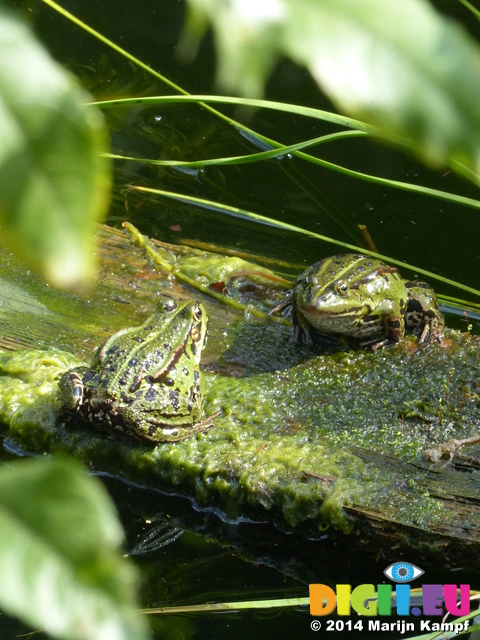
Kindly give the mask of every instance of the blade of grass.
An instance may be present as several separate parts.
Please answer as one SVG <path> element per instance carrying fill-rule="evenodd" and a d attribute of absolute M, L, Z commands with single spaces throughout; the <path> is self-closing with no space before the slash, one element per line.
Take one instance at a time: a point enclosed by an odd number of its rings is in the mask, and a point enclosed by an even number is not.
<path fill-rule="evenodd" d="M 333 115 L 326 112 L 305 107 L 299 107 L 297 112 L 297 105 L 290 105 L 262 100 L 256 100 L 219 96 L 200 95 L 196 96 L 190 95 L 186 96 L 163 96 L 105 101 L 91 103 L 100 108 L 110 108 L 127 104 L 153 104 L 184 102 L 198 102 L 202 104 L 208 102 L 234 104 L 274 109 L 299 115 L 306 115 L 322 119 L 321 114 Z M 344 175 L 376 184 L 436 198 L 442 200 L 473 208 L 480 209 L 480 200 L 470 198 L 430 188 L 371 175 L 356 171 L 304 153 L 300 149 L 291 153 L 295 156 L 311 163 L 340 173 Z M 249 136 L 253 135 L 263 142 L 277 149 L 283 150 L 283 145 L 249 130 Z M 330 122 L 334 122 L 330 118 L 326 118 Z M 235 122 L 231 121 L 233 125 L 237 126 Z"/>
<path fill-rule="evenodd" d="M 144 614 L 167 614 L 190 613 L 236 610 L 269 609 L 283 607 L 299 607 L 310 606 L 310 597 L 304 597 L 302 598 L 288 598 L 264 600 L 243 601 L 190 605 L 185 605 L 169 607 L 160 607 L 140 610 Z M 455 619 L 455 623 L 461 623 L 471 619 L 478 614 L 478 609 L 465 616 Z M 417 636 L 417 638 L 437 637 L 437 632 L 434 634 L 429 634 Z M 419 591 L 421 594 L 421 589 L 414 589 L 412 593 Z M 392 599 L 395 598 L 396 593 L 392 593 Z M 477 599 L 475 595 L 470 600 Z M 475 590 L 471 593 L 476 594 Z"/>
<path fill-rule="evenodd" d="M 133 161 L 147 164 L 163 166 L 177 166 L 189 168 L 224 165 L 235 165 L 248 164 L 273 159 L 283 158 L 286 155 L 298 150 L 327 143 L 330 142 L 353 137 L 364 137 L 369 135 L 362 131 L 345 131 L 321 136 L 290 145 L 281 146 L 270 150 L 243 155 L 191 161 L 146 159 L 109 153 L 103 154 L 110 158 Z"/>
<path fill-rule="evenodd" d="M 467 0 L 460 0 L 458 1 L 466 7 L 466 8 L 470 10 L 472 14 L 474 14 L 475 17 L 480 20 L 480 11 L 475 7 Z"/>
<path fill-rule="evenodd" d="M 145 609 L 141 610 L 141 613 L 148 614 L 170 614 L 219 611 L 251 609 L 268 609 L 282 607 L 289 607 L 310 606 L 310 597 L 292 598 L 266 600 L 246 601 L 208 604 L 200 605 L 191 605 Z"/>
<path fill-rule="evenodd" d="M 178 96 L 151 96 L 139 98 L 122 98 L 110 100 L 105 100 L 88 103 L 100 108 L 110 108 L 125 105 L 154 104 L 183 102 L 190 103 L 200 102 L 203 108 L 210 104 L 226 104 L 241 105 L 256 108 L 265 108 L 283 112 L 292 113 L 344 126 L 348 128 L 363 131 L 370 134 L 379 135 L 377 129 L 360 121 L 330 112 L 310 107 L 260 99 L 241 98 L 233 96 L 203 95 L 194 95 L 183 92 Z M 273 144 L 269 139 L 254 132 L 249 128 L 221 113 L 214 110 L 215 113 L 219 113 L 224 120 L 230 124 L 255 135 Z"/>
<path fill-rule="evenodd" d="M 130 185 L 129 190 L 142 192 L 169 198 L 182 202 L 222 213 L 247 220 L 253 220 L 262 224 L 302 234 L 333 244 L 337 245 L 354 252 L 358 252 L 375 257 L 395 265 L 421 274 L 429 278 L 463 290 L 476 296 L 480 296 L 480 291 L 471 287 L 421 268 L 409 264 L 391 257 L 364 249 L 360 247 L 331 238 L 297 226 L 286 223 L 255 213 L 200 198 L 137 185 Z"/>
<path fill-rule="evenodd" d="M 446 311 L 460 315 L 464 314 L 466 312 L 474 314 L 473 318 L 478 320 L 480 317 L 477 317 L 480 310 L 480 303 L 475 303 L 462 299 L 438 294 L 437 299 L 439 303 L 446 308 Z"/>
<path fill-rule="evenodd" d="M 437 301 L 439 302 L 442 313 L 448 313 L 459 317 L 463 316 L 465 320 L 465 314 L 467 314 L 468 322 L 473 320 L 477 321 L 480 320 L 480 311 L 475 311 L 473 307 L 477 306 L 470 302 L 467 302 L 463 305 L 458 305 L 452 302 L 444 303 L 445 299 L 440 296 L 437 296 Z M 478 305 L 476 309 L 480 309 L 480 305 Z"/>

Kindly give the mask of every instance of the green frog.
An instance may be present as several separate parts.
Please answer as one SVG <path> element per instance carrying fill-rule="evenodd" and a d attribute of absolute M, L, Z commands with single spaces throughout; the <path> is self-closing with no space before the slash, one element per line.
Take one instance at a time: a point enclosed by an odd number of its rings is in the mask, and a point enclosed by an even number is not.
<path fill-rule="evenodd" d="M 195 433 L 209 428 L 215 415 L 202 419 L 204 398 L 204 379 L 199 367 L 202 350 L 206 343 L 207 329 L 207 314 L 202 305 L 195 301 L 176 301 L 168 299 L 159 304 L 154 314 L 138 327 L 123 329 L 112 335 L 97 351 L 90 366 L 68 371 L 60 377 L 57 404 L 60 414 L 73 421 L 87 421 L 111 431 L 117 430 L 154 443 L 183 441 Z"/>
<path fill-rule="evenodd" d="M 444 320 L 439 310 L 435 294 L 429 285 L 423 282 L 403 280 L 396 268 L 387 265 L 377 259 L 358 254 L 345 254 L 327 258 L 312 265 L 299 275 L 287 296 L 270 311 L 269 315 L 281 310 L 285 312 L 291 310 L 296 340 L 312 344 L 312 329 L 321 337 L 332 340 L 346 335 L 360 341 L 360 346 L 374 350 L 389 344 L 397 343 L 404 335 L 406 327 L 417 334 L 419 343 L 428 347 L 436 341 L 441 343 Z"/>

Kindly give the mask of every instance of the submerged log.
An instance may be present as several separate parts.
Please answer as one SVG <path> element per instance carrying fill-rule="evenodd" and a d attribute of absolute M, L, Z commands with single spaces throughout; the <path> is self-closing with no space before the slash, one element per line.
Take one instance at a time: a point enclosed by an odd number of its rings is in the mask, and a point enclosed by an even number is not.
<path fill-rule="evenodd" d="M 101 271 L 97 286 L 85 296 L 55 292 L 4 250 L 0 268 L 0 346 L 0 395 L 4 445 L 10 452 L 67 453 L 85 462 L 91 468 L 150 488 L 160 487 L 192 498 L 204 508 L 220 509 L 228 519 L 247 518 L 257 523 L 272 522 L 280 531 L 333 540 L 391 558 L 391 549 L 413 561 L 480 566 L 480 443 L 454 449 L 451 457 L 432 462 L 424 457 L 427 449 L 443 452 L 441 444 L 453 439 L 464 440 L 478 433 L 478 351 L 474 336 L 447 330 L 445 343 L 420 351 L 411 336 L 392 348 L 370 353 L 362 351 L 312 348 L 294 343 L 290 327 L 264 319 L 266 309 L 285 290 L 285 281 L 272 279 L 260 266 L 172 245 L 162 245 L 163 259 L 175 266 L 168 274 L 152 266 L 124 232 L 104 227 L 99 229 Z M 209 314 L 209 342 L 202 361 L 206 376 L 206 413 L 223 412 L 212 429 L 180 443 L 152 445 L 107 435 L 90 427 L 74 428 L 60 424 L 53 403 L 59 376 L 68 368 L 90 359 L 95 348 L 116 329 L 141 323 L 151 313 L 160 295 L 201 299 Z M 222 296 L 247 304 L 247 314 L 222 303 Z M 182 268 L 188 282 L 198 279 L 200 293 L 177 275 Z"/>

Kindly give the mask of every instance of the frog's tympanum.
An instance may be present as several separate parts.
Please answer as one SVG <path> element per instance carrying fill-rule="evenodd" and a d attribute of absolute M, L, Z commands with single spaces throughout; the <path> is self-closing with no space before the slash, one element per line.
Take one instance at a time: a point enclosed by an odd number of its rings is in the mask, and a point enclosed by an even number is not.
<path fill-rule="evenodd" d="M 411 329 L 418 337 L 419 343 L 429 347 L 435 340 L 441 343 L 444 320 L 439 310 L 434 292 L 428 284 L 415 281 L 405 281 L 396 269 L 376 259 L 357 254 L 346 254 L 327 258 L 306 269 L 296 280 L 291 291 L 269 314 L 282 310 L 287 311 L 291 309 L 296 339 L 312 344 L 312 329 L 322 337 L 329 339 L 347 336 L 360 340 L 360 346 L 373 349 L 397 342 L 405 335 L 405 328 Z"/>
<path fill-rule="evenodd" d="M 214 416 L 202 419 L 204 396 L 204 379 L 199 367 L 202 350 L 206 342 L 207 326 L 207 315 L 202 305 L 194 301 L 176 301 L 168 299 L 158 305 L 157 311 L 140 326 L 121 330 L 110 337 L 97 351 L 90 366 L 66 372 L 60 379 L 57 403 L 60 413 L 68 419 L 90 422 L 105 429 L 125 432 L 145 440 L 156 442 L 173 442 L 185 439 L 197 432 L 209 428 Z"/>

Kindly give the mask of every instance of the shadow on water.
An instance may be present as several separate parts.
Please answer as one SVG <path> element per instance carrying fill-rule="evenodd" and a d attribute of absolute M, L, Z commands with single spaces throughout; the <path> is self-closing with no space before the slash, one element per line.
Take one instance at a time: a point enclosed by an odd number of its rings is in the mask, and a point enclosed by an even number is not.
<path fill-rule="evenodd" d="M 245 320 L 238 323 L 233 336 L 218 361 L 214 365 L 214 369 L 220 372 L 222 367 L 228 367 L 230 374 L 236 377 L 243 377 L 255 373 L 281 371 L 306 361 L 324 351 L 317 346 L 313 347 L 295 342 L 291 327 L 284 326 L 273 323 L 259 322 L 253 322 Z"/>

